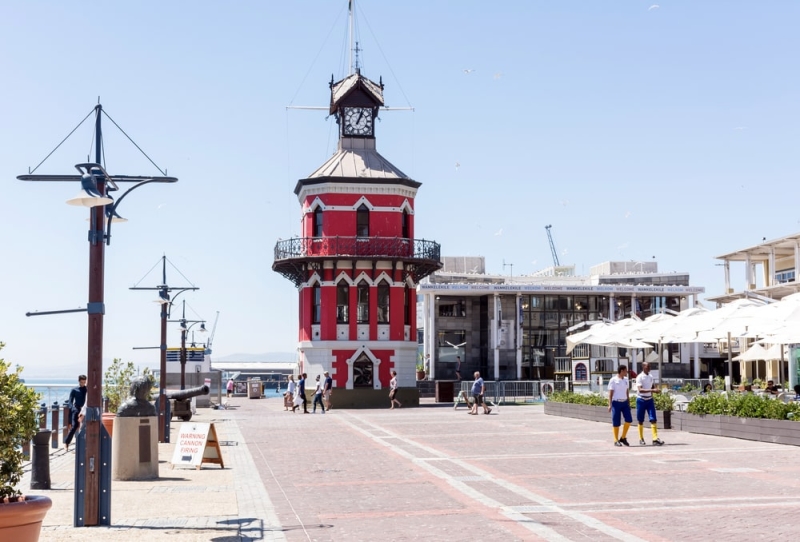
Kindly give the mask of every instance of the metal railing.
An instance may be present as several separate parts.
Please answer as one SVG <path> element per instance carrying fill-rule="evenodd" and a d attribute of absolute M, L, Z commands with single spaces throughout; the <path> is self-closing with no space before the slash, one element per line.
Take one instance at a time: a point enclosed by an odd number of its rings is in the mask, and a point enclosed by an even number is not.
<path fill-rule="evenodd" d="M 572 382 L 562 380 L 534 381 L 485 381 L 485 398 L 496 405 L 509 404 L 519 404 L 540 402 L 546 400 L 546 396 L 555 391 L 573 390 Z M 461 392 L 466 392 L 467 396 L 471 397 L 472 382 L 462 380 L 457 395 L 459 397 Z M 457 396 L 456 404 L 460 402 Z"/>
<path fill-rule="evenodd" d="M 360 258 L 401 260 L 404 264 L 404 276 L 411 276 L 415 283 L 440 268 L 440 245 L 434 241 L 394 237 L 316 237 L 295 238 L 278 241 L 274 249 L 274 262 L 272 268 L 290 280 L 298 287 L 306 281 L 314 269 L 321 269 L 322 260 L 333 258 L 339 259 Z"/>
<path fill-rule="evenodd" d="M 295 238 L 278 241 L 275 246 L 274 253 L 275 261 L 296 258 L 319 257 L 343 257 L 347 256 L 360 257 L 372 257 L 403 258 L 440 261 L 440 245 L 434 241 L 394 237 L 335 237 L 313 237 Z"/>

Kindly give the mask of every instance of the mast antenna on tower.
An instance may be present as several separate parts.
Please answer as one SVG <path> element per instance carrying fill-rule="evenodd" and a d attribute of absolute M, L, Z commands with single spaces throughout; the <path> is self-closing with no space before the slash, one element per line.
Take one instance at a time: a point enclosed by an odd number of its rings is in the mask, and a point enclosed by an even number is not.
<path fill-rule="evenodd" d="M 355 48 L 354 47 L 354 0 L 349 0 L 348 7 L 348 13 L 349 53 L 349 75 L 352 75 L 354 72 L 354 59 L 353 57 Z"/>

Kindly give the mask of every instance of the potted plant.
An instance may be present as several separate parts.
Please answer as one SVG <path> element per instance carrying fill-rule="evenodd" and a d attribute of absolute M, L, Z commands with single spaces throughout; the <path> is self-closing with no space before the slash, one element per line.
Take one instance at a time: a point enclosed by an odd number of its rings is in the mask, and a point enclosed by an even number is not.
<path fill-rule="evenodd" d="M 0 358 L 0 440 L 0 540 L 12 540 L 19 542 L 38 541 L 42 521 L 53 503 L 47 496 L 22 495 L 17 488 L 23 473 L 23 458 L 22 445 L 32 439 L 39 429 L 37 413 L 39 396 L 32 388 L 26 387 L 20 376 L 22 367 L 12 370 L 9 363 Z M 0 350 L 5 345 L 0 342 Z"/>
<path fill-rule="evenodd" d="M 425 369 L 423 364 L 418 362 L 416 365 L 416 379 L 419 380 L 424 380 L 426 375 L 425 374 Z"/>

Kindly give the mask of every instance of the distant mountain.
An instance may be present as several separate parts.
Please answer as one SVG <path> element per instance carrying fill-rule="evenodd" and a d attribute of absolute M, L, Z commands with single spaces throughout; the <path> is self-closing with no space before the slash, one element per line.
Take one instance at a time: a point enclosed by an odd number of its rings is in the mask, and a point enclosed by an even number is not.
<path fill-rule="evenodd" d="M 212 355 L 212 361 L 217 362 L 282 362 L 286 363 L 295 361 L 297 356 L 297 352 L 268 352 L 270 353 L 256 354 L 247 354 L 241 353 L 233 354 L 221 357 L 216 357 Z"/>

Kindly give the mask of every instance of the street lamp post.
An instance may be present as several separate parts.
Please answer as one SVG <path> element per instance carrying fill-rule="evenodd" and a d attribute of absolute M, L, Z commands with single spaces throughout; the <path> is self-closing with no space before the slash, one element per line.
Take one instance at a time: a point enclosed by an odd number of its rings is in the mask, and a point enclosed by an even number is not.
<path fill-rule="evenodd" d="M 131 290 L 157 290 L 159 295 L 160 311 L 160 361 L 159 395 L 158 402 L 159 423 L 158 430 L 160 443 L 169 443 L 169 422 L 168 407 L 169 401 L 166 396 L 167 380 L 167 324 L 172 305 L 180 294 L 186 291 L 194 291 L 200 288 L 192 286 L 188 287 L 172 288 L 167 284 L 166 273 L 166 257 L 165 254 L 162 258 L 162 280 L 161 285 L 154 287 L 132 287 Z M 178 290 L 171 298 L 169 292 Z"/>
<path fill-rule="evenodd" d="M 178 182 L 176 177 L 150 177 L 110 176 L 101 165 L 102 159 L 102 131 L 101 127 L 102 107 L 99 103 L 95 108 L 95 162 L 76 164 L 76 168 L 81 175 L 20 175 L 16 179 L 26 181 L 81 181 L 82 193 L 66 203 L 90 208 L 89 250 L 89 287 L 87 308 L 88 321 L 87 374 L 90 380 L 86 400 L 86 412 L 76 445 L 76 466 L 74 504 L 74 526 L 110 525 L 111 475 L 111 441 L 101 421 L 103 364 L 104 270 L 104 251 L 111 238 L 111 225 L 117 215 L 116 210 L 123 198 L 133 190 L 145 184 Z M 109 196 L 109 192 L 118 190 L 117 182 L 131 182 L 136 183 L 124 192 L 116 202 Z M 72 311 L 50 311 L 37 314 L 51 314 Z"/>
<path fill-rule="evenodd" d="M 181 336 L 180 364 L 181 368 L 180 379 L 180 389 L 185 390 L 185 369 L 187 361 L 186 338 L 189 330 L 195 325 L 199 323 L 200 325 L 200 331 L 206 333 L 205 320 L 187 320 L 185 316 L 185 300 L 183 300 L 182 318 L 178 321 L 180 322 Z"/>

